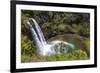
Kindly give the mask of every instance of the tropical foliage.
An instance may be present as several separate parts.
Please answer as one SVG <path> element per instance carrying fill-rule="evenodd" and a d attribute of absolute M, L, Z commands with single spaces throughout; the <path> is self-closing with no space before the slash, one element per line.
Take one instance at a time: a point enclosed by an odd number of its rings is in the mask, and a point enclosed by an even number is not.
<path fill-rule="evenodd" d="M 53 61 L 70 60 L 82 60 L 89 59 L 89 53 L 90 39 L 89 41 L 90 33 L 90 17 L 89 13 L 77 13 L 65 12 L 61 12 L 45 11 L 23 10 L 21 12 L 21 61 L 24 62 L 34 62 L 49 61 Z M 37 51 L 37 48 L 35 42 L 32 37 L 32 35 L 30 31 L 28 24 L 27 26 L 27 21 L 29 21 L 29 18 L 34 18 L 37 22 L 41 28 L 45 38 L 46 38 L 47 41 L 51 41 L 53 37 L 53 40 L 58 39 L 57 36 L 60 35 L 65 35 L 63 40 L 64 40 L 66 39 L 66 35 L 73 34 L 74 34 L 80 37 L 77 37 L 79 40 L 80 38 L 80 40 L 78 44 L 77 41 L 78 40 L 74 41 L 75 45 L 76 44 L 81 45 L 79 43 L 83 43 L 85 43 L 81 46 L 83 47 L 77 47 L 77 49 L 73 51 L 68 53 L 64 53 L 60 55 L 43 56 L 39 55 Z M 71 42 L 71 41 L 73 42 L 72 40 L 70 40 L 71 37 L 69 39 L 69 40 L 65 40 L 67 41 Z M 59 39 L 62 39 L 62 37 L 59 37 Z M 88 48 L 88 54 L 87 52 L 86 48 L 87 50 Z M 75 40 L 77 38 L 75 36 Z M 85 49 L 84 51 L 84 47 L 86 47 Z"/>

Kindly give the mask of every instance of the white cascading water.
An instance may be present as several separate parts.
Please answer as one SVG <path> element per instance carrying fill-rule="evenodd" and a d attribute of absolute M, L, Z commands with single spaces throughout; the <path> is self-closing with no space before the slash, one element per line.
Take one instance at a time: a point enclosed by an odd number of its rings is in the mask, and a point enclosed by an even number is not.
<path fill-rule="evenodd" d="M 60 54 L 60 48 L 59 47 L 60 47 L 59 44 L 61 43 L 67 46 L 69 46 L 73 49 L 74 49 L 74 45 L 70 43 L 62 41 L 57 41 L 49 42 L 47 43 L 42 32 L 40 27 L 36 21 L 34 20 L 36 19 L 31 18 L 31 19 L 33 23 L 34 24 L 31 25 L 29 21 L 28 23 L 30 27 L 31 32 L 32 32 L 33 39 L 35 40 L 37 48 L 38 48 L 39 52 L 39 54 L 44 56 L 47 55 Z M 55 51 L 55 46 L 57 46 L 58 44 L 59 48 L 58 46 L 58 52 Z M 32 26 L 33 25 L 34 25 L 34 27 Z"/>

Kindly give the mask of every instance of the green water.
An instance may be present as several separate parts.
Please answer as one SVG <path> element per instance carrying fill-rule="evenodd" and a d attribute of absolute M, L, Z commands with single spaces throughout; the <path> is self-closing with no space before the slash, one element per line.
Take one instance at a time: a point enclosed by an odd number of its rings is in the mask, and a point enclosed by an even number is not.
<path fill-rule="evenodd" d="M 48 42 L 54 41 L 57 40 L 64 41 L 70 43 L 74 45 L 74 50 L 83 49 L 85 49 L 83 48 L 88 46 L 85 45 L 85 41 L 84 39 L 83 41 L 81 36 L 73 35 L 60 35 L 53 37 L 48 40 Z M 71 50 L 70 47 L 69 50 Z"/>

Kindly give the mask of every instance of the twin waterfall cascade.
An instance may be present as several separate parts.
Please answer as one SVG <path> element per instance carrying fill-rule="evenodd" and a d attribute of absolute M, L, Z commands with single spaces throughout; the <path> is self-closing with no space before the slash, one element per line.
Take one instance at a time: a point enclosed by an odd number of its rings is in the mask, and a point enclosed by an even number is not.
<path fill-rule="evenodd" d="M 58 41 L 47 42 L 44 37 L 43 32 L 42 32 L 40 27 L 36 21 L 35 19 L 31 18 L 29 19 L 33 22 L 32 23 L 31 25 L 30 22 L 27 22 L 28 26 L 29 25 L 32 35 L 32 36 L 35 41 L 37 49 L 38 47 L 39 54 L 43 56 L 48 55 L 60 54 L 61 53 L 60 50 L 60 46 L 61 48 L 60 44 L 66 45 L 64 46 L 66 47 L 70 46 L 70 48 L 74 49 L 74 45 L 70 43 L 58 40 Z M 54 49 L 57 47 L 57 50 Z"/>

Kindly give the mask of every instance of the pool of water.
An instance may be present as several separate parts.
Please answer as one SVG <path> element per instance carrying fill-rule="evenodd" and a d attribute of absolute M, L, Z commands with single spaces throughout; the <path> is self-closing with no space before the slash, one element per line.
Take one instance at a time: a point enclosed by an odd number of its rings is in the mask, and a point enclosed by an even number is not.
<path fill-rule="evenodd" d="M 67 34 L 65 35 L 60 35 L 53 37 L 49 39 L 48 38 L 48 42 L 59 41 L 63 41 L 71 44 L 75 47 L 71 48 L 73 47 L 67 45 L 67 46 L 63 44 L 62 44 L 55 45 L 55 48 L 59 45 L 61 50 L 63 50 L 63 53 L 66 52 L 64 53 L 68 52 L 66 53 L 76 50 L 81 49 L 86 51 L 86 53 L 88 48 L 85 44 L 85 40 L 83 39 L 84 38 L 75 34 Z M 62 45 L 63 45 L 63 46 L 62 47 Z"/>

